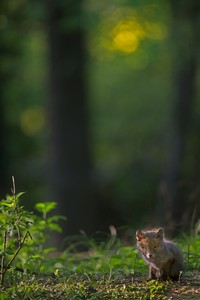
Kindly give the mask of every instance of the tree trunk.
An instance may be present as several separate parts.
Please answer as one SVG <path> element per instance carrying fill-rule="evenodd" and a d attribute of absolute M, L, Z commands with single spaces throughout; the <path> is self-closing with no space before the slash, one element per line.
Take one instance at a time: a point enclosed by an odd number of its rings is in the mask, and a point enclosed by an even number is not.
<path fill-rule="evenodd" d="M 58 202 L 58 213 L 67 216 L 68 219 L 64 228 L 63 236 L 77 233 L 82 229 L 91 232 L 94 228 L 94 221 L 93 216 L 95 216 L 93 200 L 91 193 L 92 188 L 91 179 L 91 171 L 92 167 L 89 146 L 90 146 L 88 124 L 88 109 L 85 66 L 86 62 L 85 38 L 81 20 L 81 0 L 71 1 L 64 1 L 48 0 L 46 8 L 47 12 L 47 30 L 49 53 L 49 117 L 50 139 L 49 151 L 51 168 L 49 170 L 51 190 L 53 199 Z"/>
<path fill-rule="evenodd" d="M 172 76 L 174 84 L 173 88 L 174 92 L 174 110 L 172 115 L 171 130 L 171 136 L 169 148 L 169 158 L 166 166 L 163 180 L 161 184 L 161 196 L 158 203 L 157 213 L 159 224 L 168 226 L 173 231 L 178 226 L 182 226 L 181 220 L 184 210 L 185 204 L 184 199 L 180 199 L 178 191 L 178 185 L 181 180 L 181 170 L 185 152 L 185 148 L 187 141 L 188 131 L 190 130 L 192 114 L 192 110 L 194 106 L 195 94 L 195 82 L 197 70 L 197 61 L 199 37 L 199 30 L 200 4 L 197 0 L 189 1 L 176 1 L 170 0 L 172 15 L 172 32 L 171 34 L 173 46 L 174 63 L 173 64 L 174 68 Z"/>
<path fill-rule="evenodd" d="M 0 87 L 0 168 L 1 172 L 0 173 L 0 199 L 3 199 L 7 193 L 9 193 L 8 187 L 10 182 L 11 182 L 11 175 L 9 179 L 8 171 L 6 171 L 10 168 L 9 161 L 7 155 L 6 146 L 8 141 L 7 138 L 6 122 L 5 118 L 4 101 L 4 96 L 3 92 L 4 90 L 5 82 L 2 77 L 3 73 L 2 76 L 0 73 L 0 78 L 2 78 Z M 1 74 L 1 69 L 0 72 Z"/>
<path fill-rule="evenodd" d="M 0 98 L 0 199 L 4 198 L 10 192 L 11 180 L 11 176 L 15 174 L 13 174 L 13 161 L 12 157 L 9 157 L 9 150 L 12 146 L 11 140 L 16 138 L 12 136 L 12 132 L 10 124 L 11 122 L 7 119 L 8 114 L 7 110 L 12 110 L 12 105 L 8 105 L 7 93 L 13 78 L 17 76 L 17 71 L 15 67 L 15 63 L 20 59 L 21 55 L 21 44 L 23 37 L 19 32 L 21 28 L 22 23 L 24 24 L 25 17 L 24 12 L 25 3 L 19 3 L 11 7 L 10 3 L 6 0 L 2 0 L 0 3 L 0 8 L 2 19 L 0 29 Z"/>

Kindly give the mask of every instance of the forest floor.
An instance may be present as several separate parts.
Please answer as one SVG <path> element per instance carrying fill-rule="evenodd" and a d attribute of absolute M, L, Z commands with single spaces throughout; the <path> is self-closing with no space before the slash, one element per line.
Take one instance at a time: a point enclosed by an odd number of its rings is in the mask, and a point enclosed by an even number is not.
<path fill-rule="evenodd" d="M 159 288 L 159 284 L 158 282 L 150 281 L 150 290 L 152 291 L 147 298 L 144 297 L 144 299 L 167 299 L 165 300 L 174 299 L 182 299 L 180 300 L 189 299 L 200 299 L 200 272 L 188 272 L 188 274 L 185 274 L 183 278 L 180 282 L 164 282 L 160 283 L 160 290 Z M 148 286 L 149 282 L 145 282 L 144 276 L 140 276 L 136 276 L 134 282 L 134 283 L 138 288 L 141 287 L 145 288 L 146 284 Z M 133 298 L 133 299 L 137 299 L 138 298 Z"/>
<path fill-rule="evenodd" d="M 58 299 L 61 300 L 68 299 L 99 300 L 104 299 L 108 300 L 119 299 L 146 300 L 157 299 L 157 300 L 186 299 L 200 299 L 200 272 L 193 272 L 186 274 L 181 282 L 161 282 L 153 280 L 149 281 L 141 274 L 128 275 L 121 272 L 111 275 L 91 275 L 86 273 L 77 275 L 78 274 L 64 275 L 57 277 L 50 276 L 36 277 L 32 277 L 28 280 L 21 281 L 17 286 L 6 286 L 0 289 L 0 299 L 20 299 L 29 300 L 33 299 L 48 300 Z"/>

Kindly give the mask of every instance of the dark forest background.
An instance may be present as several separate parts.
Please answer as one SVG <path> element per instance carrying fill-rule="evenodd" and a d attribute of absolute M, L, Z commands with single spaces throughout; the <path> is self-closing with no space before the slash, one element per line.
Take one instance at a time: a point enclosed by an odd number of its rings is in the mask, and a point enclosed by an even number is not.
<path fill-rule="evenodd" d="M 42 1 L 14 0 L 1 0 L 0 5 L 0 186 L 1 199 L 10 192 L 11 176 L 14 174 L 18 191 L 28 191 L 24 198 L 24 205 L 31 210 L 38 201 L 54 201 L 58 203 L 57 213 L 67 216 L 67 222 L 63 223 L 63 237 L 85 231 L 88 235 L 102 229 L 106 231 L 111 224 L 119 228 L 133 228 L 157 226 L 165 226 L 169 232 L 179 232 L 192 230 L 199 218 L 200 178 L 200 75 L 199 64 L 200 42 L 200 2 L 196 0 L 187 1 L 159 0 L 116 0 L 109 1 L 87 0 L 48 0 Z"/>

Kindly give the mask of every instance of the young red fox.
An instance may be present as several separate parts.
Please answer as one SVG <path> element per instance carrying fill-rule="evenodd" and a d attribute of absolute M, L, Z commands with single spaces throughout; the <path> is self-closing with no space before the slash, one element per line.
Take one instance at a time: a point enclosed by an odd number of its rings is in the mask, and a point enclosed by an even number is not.
<path fill-rule="evenodd" d="M 177 280 L 179 279 L 183 270 L 184 261 L 183 260 L 183 256 L 179 249 L 170 241 L 164 239 L 164 232 L 162 228 L 153 230 L 145 231 L 137 230 L 136 235 L 138 249 L 142 255 L 143 258 L 149 266 L 150 279 L 154 279 L 169 280 L 167 279 Z"/>

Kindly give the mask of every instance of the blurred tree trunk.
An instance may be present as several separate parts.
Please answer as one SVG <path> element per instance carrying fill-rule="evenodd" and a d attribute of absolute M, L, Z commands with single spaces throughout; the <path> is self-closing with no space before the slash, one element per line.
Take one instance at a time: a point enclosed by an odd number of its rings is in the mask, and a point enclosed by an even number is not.
<path fill-rule="evenodd" d="M 6 194 L 10 193 L 11 181 L 11 176 L 15 174 L 13 174 L 12 157 L 9 157 L 9 152 L 11 145 L 11 141 L 13 137 L 11 128 L 10 121 L 7 117 L 9 114 L 7 110 L 13 110 L 8 103 L 7 92 L 10 87 L 10 83 L 17 74 L 16 62 L 20 59 L 22 54 L 21 49 L 21 44 L 24 36 L 21 32 L 22 25 L 25 19 L 25 3 L 18 1 L 13 7 L 10 2 L 5 0 L 1 0 L 0 3 L 1 20 L 0 23 L 0 199 L 2 199 Z"/>
<path fill-rule="evenodd" d="M 185 149 L 189 130 L 191 125 L 192 113 L 194 107 L 195 93 L 195 84 L 197 69 L 199 50 L 199 37 L 200 28 L 199 24 L 200 18 L 200 4 L 197 0 L 187 1 L 176 1 L 170 0 L 172 16 L 171 40 L 173 47 L 174 62 L 173 65 L 174 67 L 172 76 L 174 85 L 173 87 L 174 95 L 174 108 L 171 125 L 171 136 L 169 148 L 169 158 L 166 167 L 163 180 L 161 184 L 161 196 L 159 200 L 157 210 L 159 223 L 162 225 L 166 225 L 173 231 L 178 226 L 182 226 L 182 218 L 184 211 L 186 199 L 180 199 L 178 189 L 178 185 L 181 180 L 181 171 L 185 153 Z"/>
<path fill-rule="evenodd" d="M 0 100 L 0 171 L 1 169 L 0 176 L 0 200 L 10 191 L 5 188 L 9 185 L 5 183 L 9 180 L 8 174 L 10 166 L 8 158 L 6 154 L 7 150 L 8 142 L 8 137 L 6 117 L 5 118 L 6 113 L 5 102 L 6 104 L 5 94 L 11 75 L 9 71 L 9 67 L 5 68 L 5 62 L 7 57 L 12 58 L 12 50 L 13 46 L 12 43 L 8 43 L 6 37 L 8 37 L 10 32 L 12 32 L 12 26 L 9 27 L 7 24 L 10 20 L 8 16 L 11 16 L 8 13 L 8 6 L 5 1 L 1 1 L 0 6 L 1 14 L 3 19 L 7 20 L 6 24 L 0 25 L 0 36 L 1 34 L 0 43 Z"/>
<path fill-rule="evenodd" d="M 49 170 L 50 174 L 50 178 L 51 190 L 54 201 L 58 201 L 58 213 L 67 216 L 68 219 L 64 228 L 63 236 L 77 233 L 82 229 L 90 233 L 94 228 L 94 221 L 95 215 L 91 192 L 92 188 L 91 179 L 91 158 L 89 149 L 88 114 L 88 109 L 85 66 L 86 62 L 86 55 L 84 29 L 83 29 L 81 9 L 82 0 L 70 1 L 65 1 L 47 0 L 46 4 L 47 18 L 47 30 L 49 53 L 49 112 L 50 144 L 49 148 L 51 169 Z"/>
<path fill-rule="evenodd" d="M 1 74 L 1 69 L 0 72 L 0 120 L 0 171 L 1 169 L 0 176 L 0 194 L 1 200 L 10 191 L 5 187 L 8 187 L 9 182 L 8 182 L 11 177 L 9 179 L 7 172 L 10 166 L 8 165 L 8 161 L 6 153 L 7 138 L 6 123 L 5 118 L 4 99 L 4 95 L 3 93 L 5 85 L 3 74 Z M 2 50 L 1 44 L 0 46 L 1 50 Z"/>

